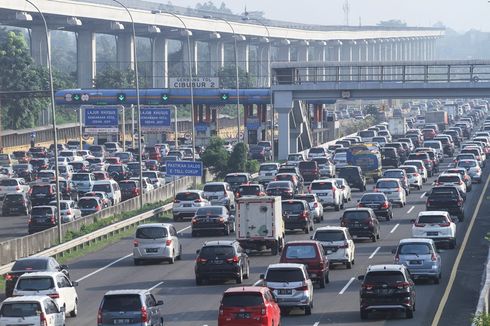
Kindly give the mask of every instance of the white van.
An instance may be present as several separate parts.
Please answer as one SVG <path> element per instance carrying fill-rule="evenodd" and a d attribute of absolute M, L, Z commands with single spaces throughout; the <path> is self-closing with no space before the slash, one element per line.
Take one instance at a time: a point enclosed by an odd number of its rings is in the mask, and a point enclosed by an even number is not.
<path fill-rule="evenodd" d="M 121 201 L 121 191 L 119 186 L 117 182 L 113 180 L 100 180 L 94 182 L 94 186 L 92 187 L 92 191 L 101 191 L 107 193 L 108 198 L 111 200 L 113 205 L 118 205 Z"/>

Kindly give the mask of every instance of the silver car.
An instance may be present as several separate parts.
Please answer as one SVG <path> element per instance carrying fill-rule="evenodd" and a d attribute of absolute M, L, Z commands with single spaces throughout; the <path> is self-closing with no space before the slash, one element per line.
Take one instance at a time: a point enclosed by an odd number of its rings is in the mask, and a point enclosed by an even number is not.
<path fill-rule="evenodd" d="M 390 202 L 397 203 L 401 207 L 405 206 L 406 202 L 406 192 L 403 188 L 399 180 L 400 179 L 388 178 L 380 178 L 376 183 L 374 190 L 376 192 L 383 192 L 386 196 Z"/>
<path fill-rule="evenodd" d="M 77 219 L 81 218 L 82 214 L 76 202 L 72 200 L 60 200 L 60 213 L 62 220 L 63 223 L 65 223 L 73 221 Z M 52 201 L 48 204 L 51 206 L 55 206 L 57 205 L 56 201 Z"/>
<path fill-rule="evenodd" d="M 203 192 L 204 198 L 208 199 L 212 205 L 221 205 L 227 207 L 229 211 L 234 210 L 235 204 L 235 197 L 233 192 L 229 184 L 225 182 L 210 182 L 205 184 L 203 188 Z"/>
<path fill-rule="evenodd" d="M 482 169 L 481 169 L 477 160 L 468 159 L 464 159 L 457 162 L 456 167 L 461 167 L 466 169 L 472 180 L 472 182 L 479 183 L 483 182 L 482 181 Z"/>
<path fill-rule="evenodd" d="M 441 258 L 436 249 L 435 242 L 431 239 L 408 238 L 400 240 L 398 247 L 391 252 L 395 255 L 394 260 L 395 264 L 402 264 L 407 267 L 413 279 L 424 278 L 428 278 L 433 279 L 436 284 L 440 282 L 442 265 Z"/>
<path fill-rule="evenodd" d="M 270 288 L 273 292 L 279 306 L 285 313 L 289 312 L 292 308 L 298 307 L 304 310 L 306 315 L 311 315 L 311 311 L 313 306 L 313 285 L 305 265 L 292 263 L 269 264 L 265 275 L 261 275 L 261 281 L 258 282 Z"/>
<path fill-rule="evenodd" d="M 176 229 L 172 224 L 163 223 L 142 224 L 137 228 L 133 244 L 133 260 L 135 265 L 139 265 L 143 261 L 167 261 L 172 265 L 176 259 L 180 261 L 182 252 L 182 246 L 180 243 Z"/>
<path fill-rule="evenodd" d="M 279 164 L 277 163 L 262 163 L 260 166 L 258 174 L 258 179 L 260 183 L 267 183 L 271 181 L 274 181 L 275 177 L 275 176 L 278 172 L 279 168 Z"/>
<path fill-rule="evenodd" d="M 323 214 L 324 216 L 324 211 L 323 206 L 320 201 L 316 194 L 296 194 L 293 199 L 298 199 L 306 201 L 308 204 L 310 209 L 310 213 L 315 223 L 319 223 L 324 220 Z"/>
<path fill-rule="evenodd" d="M 197 210 L 202 207 L 210 205 L 209 200 L 205 199 L 202 190 L 188 190 L 176 194 L 172 209 L 173 218 L 176 222 L 178 220 L 182 220 L 185 218 L 193 218 Z"/>

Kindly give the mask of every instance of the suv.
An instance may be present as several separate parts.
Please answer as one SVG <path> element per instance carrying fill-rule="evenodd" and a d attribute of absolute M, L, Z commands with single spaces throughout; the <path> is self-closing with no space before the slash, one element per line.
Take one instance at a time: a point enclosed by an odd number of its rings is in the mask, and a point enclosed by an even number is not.
<path fill-rule="evenodd" d="M 97 318 L 97 326 L 112 326 L 116 324 L 125 324 L 147 326 L 164 324 L 161 308 L 163 301 L 159 300 L 157 301 L 153 295 L 147 290 L 114 290 L 106 293 L 103 298 L 98 311 Z"/>
<path fill-rule="evenodd" d="M 209 182 L 204 185 L 203 190 L 203 197 L 209 200 L 212 205 L 222 205 L 228 208 L 229 211 L 235 208 L 235 199 L 234 194 L 230 186 L 227 182 Z"/>
<path fill-rule="evenodd" d="M 402 264 L 407 267 L 414 280 L 418 278 L 432 278 L 437 285 L 439 283 L 441 276 L 441 258 L 437 251 L 434 241 L 432 239 L 412 238 L 400 240 L 398 247 L 391 252 L 395 254 L 394 261 L 395 264 Z"/>
<path fill-rule="evenodd" d="M 278 302 L 282 312 L 286 314 L 290 312 L 291 309 L 298 307 L 304 310 L 306 315 L 311 315 L 311 311 L 313 307 L 313 284 L 308 274 L 307 268 L 304 264 L 288 263 L 270 264 L 265 274 L 260 275 L 261 283 L 269 288 L 273 293 Z"/>
<path fill-rule="evenodd" d="M 172 212 L 174 221 L 182 221 L 185 217 L 192 218 L 200 207 L 209 206 L 209 202 L 205 199 L 201 190 L 190 190 L 177 193 L 174 200 L 172 208 Z"/>
<path fill-rule="evenodd" d="M 282 252 L 280 259 L 280 263 L 296 263 L 305 265 L 308 271 L 309 277 L 315 282 L 319 283 L 320 288 L 324 288 L 326 283 L 329 283 L 329 261 L 324 251 L 322 246 L 318 241 L 312 240 L 302 240 L 300 241 L 291 241 L 286 244 Z"/>
<path fill-rule="evenodd" d="M 220 303 L 218 319 L 218 326 L 227 326 L 250 325 L 252 321 L 258 321 L 260 325 L 268 326 L 281 324 L 281 311 L 271 290 L 266 287 L 258 286 L 246 286 L 242 287 L 235 287 L 227 289 L 224 293 Z"/>
<path fill-rule="evenodd" d="M 170 264 L 174 263 L 176 259 L 180 261 L 182 253 L 182 247 L 176 229 L 172 224 L 162 223 L 152 223 L 138 226 L 136 230 L 135 237 L 133 241 L 133 259 L 134 265 L 139 265 L 143 260 L 152 261 L 158 261 L 167 260 Z"/>
<path fill-rule="evenodd" d="M 420 212 L 416 220 L 412 220 L 413 225 L 412 228 L 412 237 L 417 238 L 427 238 L 432 239 L 436 242 L 444 242 L 448 243 L 450 248 L 454 249 L 456 245 L 456 224 L 451 219 L 448 213 L 444 211 L 427 211 L 423 212 Z"/>
<path fill-rule="evenodd" d="M 372 239 L 373 242 L 376 242 L 380 237 L 380 227 L 379 222 L 372 208 L 349 208 L 344 211 L 343 215 L 340 220 L 340 226 L 347 227 L 351 235 L 358 238 L 361 237 L 366 237 Z"/>
<path fill-rule="evenodd" d="M 24 215 L 28 215 L 31 209 L 31 204 L 29 199 L 25 193 L 7 193 L 3 199 L 2 210 L 2 216 L 9 216 L 13 214 Z"/>
<path fill-rule="evenodd" d="M 235 193 L 240 185 L 249 183 L 251 181 L 251 177 L 249 173 L 230 173 L 225 176 L 224 181 L 224 182 L 228 183 L 234 193 Z"/>
<path fill-rule="evenodd" d="M 58 223 L 57 218 L 57 211 L 56 213 L 57 208 L 53 206 L 36 206 L 32 208 L 30 216 L 28 223 L 28 233 L 30 234 L 48 229 L 57 225 Z"/>
<path fill-rule="evenodd" d="M 322 179 L 320 180 L 316 180 L 312 182 L 309 188 L 309 192 L 317 195 L 323 207 L 332 206 L 334 207 L 335 211 L 339 211 L 339 210 L 344 208 L 344 202 L 342 194 L 342 189 L 338 188 L 337 184 L 335 179 Z"/>
<path fill-rule="evenodd" d="M 347 269 L 351 269 L 355 261 L 355 244 L 347 228 L 343 227 L 329 226 L 321 227 L 316 229 L 312 239 L 318 241 L 322 246 L 326 255 L 327 254 L 330 265 L 335 264 L 344 264 Z"/>
<path fill-rule="evenodd" d="M 265 196 L 265 190 L 263 185 L 261 184 L 255 184 L 250 183 L 239 186 L 235 194 L 235 198 L 241 198 L 247 196 Z"/>
<path fill-rule="evenodd" d="M 366 180 L 364 176 L 363 175 L 361 168 L 357 166 L 345 166 L 338 171 L 338 178 L 344 178 L 347 182 L 351 188 L 355 188 L 360 190 L 362 192 L 366 190 Z"/>
<path fill-rule="evenodd" d="M 357 207 L 361 208 L 364 207 L 373 209 L 377 217 L 380 216 L 384 216 L 388 222 L 390 220 L 393 218 L 393 212 L 392 205 L 384 193 L 380 192 L 374 192 L 372 193 L 365 193 L 358 202 Z"/>
<path fill-rule="evenodd" d="M 56 193 L 55 189 L 55 185 L 51 184 L 34 184 L 31 189 L 30 196 L 31 202 L 33 207 L 34 206 L 45 205 L 52 201 L 56 199 L 55 194 Z"/>
<path fill-rule="evenodd" d="M 283 200 L 282 203 L 283 218 L 285 227 L 285 229 L 290 230 L 298 229 L 303 230 L 307 235 L 311 231 L 313 231 L 313 220 L 310 213 L 310 208 L 308 203 L 304 200 Z"/>
<path fill-rule="evenodd" d="M 195 267 L 195 275 L 196 285 L 202 285 L 204 279 L 234 279 L 237 284 L 241 284 L 244 279 L 248 279 L 250 272 L 250 268 L 248 255 L 243 250 L 237 241 L 233 240 L 219 240 L 206 242 L 201 249 L 196 251 L 197 255 Z"/>
<path fill-rule="evenodd" d="M 331 178 L 335 177 L 336 171 L 335 165 L 332 163 L 331 159 L 323 157 L 316 157 L 318 158 L 313 158 L 312 161 L 315 161 L 318 165 L 320 176 L 321 177 L 326 177 Z"/>
<path fill-rule="evenodd" d="M 191 235 L 194 237 L 198 235 L 199 233 L 209 231 L 214 231 L 227 236 L 231 232 L 235 232 L 235 225 L 234 216 L 229 214 L 229 212 L 227 208 L 223 206 L 210 206 L 198 208 L 195 215 L 192 219 L 191 227 L 192 227 Z"/>
<path fill-rule="evenodd" d="M 366 274 L 358 277 L 362 282 L 360 293 L 360 316 L 363 320 L 368 318 L 369 312 L 382 311 L 389 310 L 387 311 L 395 310 L 405 312 L 405 316 L 409 319 L 413 318 L 413 312 L 415 309 L 415 288 L 408 269 L 403 265 L 385 264 L 387 265 L 372 265 L 367 268 Z"/>
<path fill-rule="evenodd" d="M 79 194 L 80 193 L 84 193 L 92 191 L 92 188 L 96 180 L 95 181 L 95 176 L 91 173 L 74 173 L 72 176 L 72 182 L 75 186 Z"/>
<path fill-rule="evenodd" d="M 429 211 L 434 210 L 438 211 L 441 210 L 446 211 L 452 215 L 456 215 L 462 222 L 464 219 L 464 198 L 460 192 L 456 187 L 452 186 L 438 186 L 433 188 L 430 192 L 425 195 L 428 196 L 426 203 L 426 210 Z"/>
<path fill-rule="evenodd" d="M 318 198 L 315 194 L 295 194 L 294 199 L 304 200 L 308 203 L 310 210 L 310 214 L 314 222 L 319 223 L 325 218 L 323 216 L 324 212 L 323 207 L 320 202 Z"/>
<path fill-rule="evenodd" d="M 316 161 L 302 161 L 301 163 L 300 161 L 298 166 L 301 174 L 305 182 L 310 182 L 319 178 L 320 176 L 320 171 L 318 167 L 318 165 Z"/>
<path fill-rule="evenodd" d="M 274 180 L 275 176 L 278 172 L 279 168 L 279 164 L 277 163 L 264 163 L 260 165 L 260 166 L 258 174 L 258 179 L 260 183 L 267 183 Z"/>

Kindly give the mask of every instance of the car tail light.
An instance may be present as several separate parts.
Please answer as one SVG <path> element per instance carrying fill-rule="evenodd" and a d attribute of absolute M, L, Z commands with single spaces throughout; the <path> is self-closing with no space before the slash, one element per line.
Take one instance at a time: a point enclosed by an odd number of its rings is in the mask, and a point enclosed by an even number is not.
<path fill-rule="evenodd" d="M 66 214 L 69 215 L 73 214 L 72 213 L 71 209 L 69 209 Z"/>
<path fill-rule="evenodd" d="M 337 189 L 336 187 L 332 187 L 332 193 L 334 197 Z"/>
<path fill-rule="evenodd" d="M 180 201 L 178 200 L 174 200 L 174 203 L 180 203 Z"/>
<path fill-rule="evenodd" d="M 139 247 L 139 241 L 138 240 L 134 240 L 133 242 L 133 246 L 135 247 Z"/>
<path fill-rule="evenodd" d="M 53 299 L 57 299 L 60 298 L 60 294 L 56 292 L 54 293 L 48 294 L 49 297 Z"/>
<path fill-rule="evenodd" d="M 206 263 L 207 261 L 207 259 L 200 257 L 199 256 L 196 260 L 196 263 Z"/>
<path fill-rule="evenodd" d="M 443 184 L 441 182 L 437 181 L 436 180 L 435 185 L 438 185 L 436 186 Z"/>
<path fill-rule="evenodd" d="M 144 323 L 148 322 L 148 315 L 146 307 L 143 306 L 141 309 L 141 322 Z"/>
<path fill-rule="evenodd" d="M 449 227 L 450 225 L 450 223 L 448 222 L 444 222 L 446 223 L 440 223 L 439 226 L 442 227 Z"/>
<path fill-rule="evenodd" d="M 302 212 L 299 217 L 301 218 L 299 219 L 307 220 L 308 218 L 308 213 L 306 212 Z"/>
<path fill-rule="evenodd" d="M 461 181 L 460 181 L 455 184 L 463 185 L 463 182 Z"/>
<path fill-rule="evenodd" d="M 343 244 L 339 246 L 340 249 L 344 249 L 348 248 L 348 242 L 344 242 Z"/>
<path fill-rule="evenodd" d="M 432 253 L 431 258 L 432 261 L 437 261 L 437 257 L 436 257 L 435 253 Z"/>
<path fill-rule="evenodd" d="M 202 199 L 197 199 L 193 201 L 196 203 L 201 203 L 202 201 Z"/>
<path fill-rule="evenodd" d="M 309 288 L 305 285 L 303 285 L 303 286 L 295 288 L 296 291 L 307 291 L 308 289 Z"/>
<path fill-rule="evenodd" d="M 100 205 L 96 205 L 95 208 L 96 211 L 100 211 L 101 210 L 101 206 Z"/>
<path fill-rule="evenodd" d="M 389 202 L 385 201 L 381 207 L 382 208 L 389 208 Z"/>
<path fill-rule="evenodd" d="M 266 315 L 266 307 L 263 305 L 261 305 L 261 315 L 264 316 Z"/>
<path fill-rule="evenodd" d="M 425 224 L 423 223 L 415 223 L 414 226 L 417 227 L 425 227 Z"/>
<path fill-rule="evenodd" d="M 360 208 L 366 206 L 362 203 L 358 203 L 357 207 Z"/>
<path fill-rule="evenodd" d="M 52 224 L 55 224 L 56 223 L 55 218 L 55 217 L 53 214 L 50 219 Z"/>
<path fill-rule="evenodd" d="M 458 199 L 457 204 L 459 206 L 463 205 L 463 200 L 462 199 Z"/>
<path fill-rule="evenodd" d="M 170 246 L 172 244 L 172 240 L 171 239 L 167 239 L 169 240 L 166 240 L 165 244 L 167 245 L 165 246 Z"/>
<path fill-rule="evenodd" d="M 399 262 L 399 256 L 397 253 L 394 258 L 394 262 L 397 263 Z"/>
<path fill-rule="evenodd" d="M 8 274 L 8 273 L 4 275 L 4 279 L 7 281 L 13 280 L 14 276 L 12 274 Z"/>
<path fill-rule="evenodd" d="M 239 258 L 238 256 L 234 256 L 234 257 L 226 259 L 227 262 L 230 263 L 237 263 L 239 262 Z"/>
<path fill-rule="evenodd" d="M 364 290 L 370 291 L 374 289 L 374 285 L 372 284 L 363 284 L 362 287 Z"/>
<path fill-rule="evenodd" d="M 399 289 L 406 289 L 411 285 L 407 282 L 399 282 L 396 284 L 396 288 Z"/>
<path fill-rule="evenodd" d="M 42 311 L 39 316 L 40 316 L 40 325 L 43 326 L 47 326 L 47 320 L 45 315 Z M 98 321 L 98 323 L 100 323 L 102 322 L 101 314 L 99 311 L 98 320 L 99 320 L 99 315 L 100 317 L 100 322 Z"/>

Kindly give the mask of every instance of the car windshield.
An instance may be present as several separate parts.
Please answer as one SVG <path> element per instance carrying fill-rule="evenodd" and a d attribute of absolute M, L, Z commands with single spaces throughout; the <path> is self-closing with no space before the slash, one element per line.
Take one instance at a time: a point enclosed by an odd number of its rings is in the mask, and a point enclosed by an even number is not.
<path fill-rule="evenodd" d="M 237 175 L 239 176 L 226 176 L 224 180 L 225 182 L 232 183 L 244 183 L 248 181 L 247 177 L 242 175 Z"/>
<path fill-rule="evenodd" d="M 369 219 L 370 215 L 368 211 L 346 211 L 345 213 L 344 211 L 343 219 L 345 219 L 355 221 L 360 221 L 364 220 Z"/>
<path fill-rule="evenodd" d="M 303 161 L 299 163 L 299 169 L 302 170 L 308 169 L 309 170 L 318 168 L 317 167 L 317 163 L 314 161 Z"/>
<path fill-rule="evenodd" d="M 332 182 L 315 182 L 311 184 L 311 190 L 330 190 L 334 187 L 333 186 Z"/>
<path fill-rule="evenodd" d="M 274 189 L 290 189 L 290 183 L 289 181 L 287 182 L 272 182 L 268 184 L 267 189 L 267 190 Z"/>
<path fill-rule="evenodd" d="M 437 187 L 432 189 L 429 196 L 432 197 L 447 197 L 445 198 L 457 197 L 458 195 L 458 191 L 456 188 L 452 187 L 453 188 L 445 187 Z"/>
<path fill-rule="evenodd" d="M 113 312 L 120 312 L 122 311 L 126 312 L 133 311 L 140 311 L 142 306 L 140 296 L 136 294 L 125 294 L 123 295 L 106 295 L 103 300 L 102 311 Z"/>
<path fill-rule="evenodd" d="M 298 195 L 295 195 L 294 198 L 296 199 L 300 199 L 305 201 L 309 203 L 315 202 L 315 198 L 316 199 L 314 195 L 311 195 L 302 194 Z"/>
<path fill-rule="evenodd" d="M 459 176 L 453 176 L 443 175 L 439 177 L 437 181 L 443 183 L 456 183 L 461 181 Z"/>
<path fill-rule="evenodd" d="M 309 259 L 316 258 L 316 253 L 315 246 L 313 245 L 289 245 L 286 249 L 285 257 L 289 259 Z"/>
<path fill-rule="evenodd" d="M 398 249 L 398 253 L 402 255 L 405 254 L 426 255 L 430 254 L 433 252 L 432 251 L 429 244 L 421 243 L 408 243 L 404 244 L 401 244 Z"/>
<path fill-rule="evenodd" d="M 318 147 L 313 147 L 315 148 L 311 148 L 309 151 L 310 154 L 324 154 L 325 152 L 324 148 Z"/>
<path fill-rule="evenodd" d="M 48 194 L 50 191 L 51 187 L 48 185 L 44 185 L 42 186 L 34 186 L 31 188 L 32 190 L 31 194 L 33 195 L 42 194 Z"/>
<path fill-rule="evenodd" d="M 1 179 L 0 182 L 0 186 L 16 186 L 18 185 L 18 181 L 14 179 Z"/>
<path fill-rule="evenodd" d="M 240 292 L 238 293 L 225 293 L 221 302 L 223 307 L 248 307 L 261 306 L 265 303 L 260 293 L 252 292 L 249 293 L 245 292 Z"/>
<path fill-rule="evenodd" d="M 73 173 L 72 180 L 75 181 L 88 181 L 90 179 L 89 174 L 81 174 L 75 173 L 74 175 Z"/>
<path fill-rule="evenodd" d="M 300 213 L 304 211 L 304 206 L 302 202 L 284 201 L 282 203 L 282 209 L 283 213 L 291 213 L 296 214 Z"/>
<path fill-rule="evenodd" d="M 363 202 L 375 201 L 378 202 L 385 201 L 386 199 L 386 197 L 382 194 L 367 194 L 363 195 L 360 201 Z"/>
<path fill-rule="evenodd" d="M 141 239 L 155 239 L 166 238 L 168 234 L 166 228 L 162 227 L 141 227 L 137 229 L 136 234 L 136 238 Z"/>
<path fill-rule="evenodd" d="M 204 192 L 224 192 L 225 190 L 225 189 L 224 185 L 219 184 L 217 185 L 205 185 L 203 189 Z"/>
<path fill-rule="evenodd" d="M 298 154 L 292 154 L 294 155 L 289 155 L 287 160 L 290 161 L 299 161 L 303 160 L 303 159 L 302 155 Z"/>
<path fill-rule="evenodd" d="M 210 206 L 212 207 L 203 207 L 199 208 L 196 212 L 196 215 L 221 215 L 223 211 L 222 208 L 223 207 L 214 207 Z"/>
<path fill-rule="evenodd" d="M 278 165 L 270 164 L 265 164 L 260 166 L 260 171 L 274 171 L 278 169 L 277 166 Z"/>
<path fill-rule="evenodd" d="M 111 191 L 111 185 L 109 184 L 97 184 L 93 186 L 92 190 L 95 191 L 99 191 L 107 193 L 110 193 Z"/>
<path fill-rule="evenodd" d="M 51 289 L 54 287 L 54 283 L 52 278 L 50 277 L 25 277 L 19 279 L 16 285 L 16 289 L 18 290 L 25 291 L 41 291 Z"/>
<path fill-rule="evenodd" d="M 204 246 L 201 250 L 199 255 L 201 258 L 210 259 L 215 259 L 216 257 L 225 258 L 229 257 L 233 257 L 235 254 L 234 248 L 231 246 Z"/>
<path fill-rule="evenodd" d="M 20 318 L 29 317 L 35 317 L 39 316 L 42 310 L 40 304 L 37 302 L 11 302 L 3 304 L 0 313 L 1 317 L 11 318 L 16 317 Z"/>
<path fill-rule="evenodd" d="M 272 268 L 267 271 L 265 280 L 268 282 L 279 282 L 283 283 L 288 282 L 302 282 L 306 279 L 301 269 L 297 268 Z"/>
<path fill-rule="evenodd" d="M 376 284 L 383 283 L 381 284 L 392 283 L 403 282 L 406 280 L 405 279 L 402 272 L 396 271 L 372 271 L 374 272 L 369 272 L 365 277 L 364 282 L 367 283 L 372 284 Z"/>
<path fill-rule="evenodd" d="M 7 202 L 19 202 L 24 201 L 24 196 L 21 194 L 7 194 L 4 199 L 4 203 Z"/>
<path fill-rule="evenodd" d="M 420 223 L 425 224 L 423 223 L 429 224 L 447 223 L 447 219 L 445 215 L 424 215 L 419 217 L 417 223 Z"/>
<path fill-rule="evenodd" d="M 462 167 L 466 168 L 475 167 L 477 166 L 477 162 L 473 160 L 462 160 L 457 163 L 457 167 Z"/>
<path fill-rule="evenodd" d="M 318 231 L 315 233 L 314 240 L 325 242 L 342 241 L 346 240 L 344 232 L 339 230 L 330 230 L 328 231 Z"/>
<path fill-rule="evenodd" d="M 383 175 L 383 177 L 390 178 L 400 178 L 404 177 L 404 175 L 402 171 L 386 171 Z"/>
<path fill-rule="evenodd" d="M 110 165 L 107 169 L 108 174 L 109 173 L 118 172 L 123 172 L 124 170 L 122 165 Z"/>
<path fill-rule="evenodd" d="M 30 259 L 25 259 L 17 260 L 14 264 L 12 268 L 12 271 L 17 271 L 30 270 L 32 271 L 47 270 L 48 260 L 42 259 L 34 259 L 28 258 Z"/>
<path fill-rule="evenodd" d="M 417 168 L 414 166 L 403 166 L 405 167 L 400 167 L 405 170 L 406 173 L 417 173 Z"/>
<path fill-rule="evenodd" d="M 378 181 L 376 185 L 376 188 L 397 188 L 399 187 L 398 182 L 394 181 Z"/>

